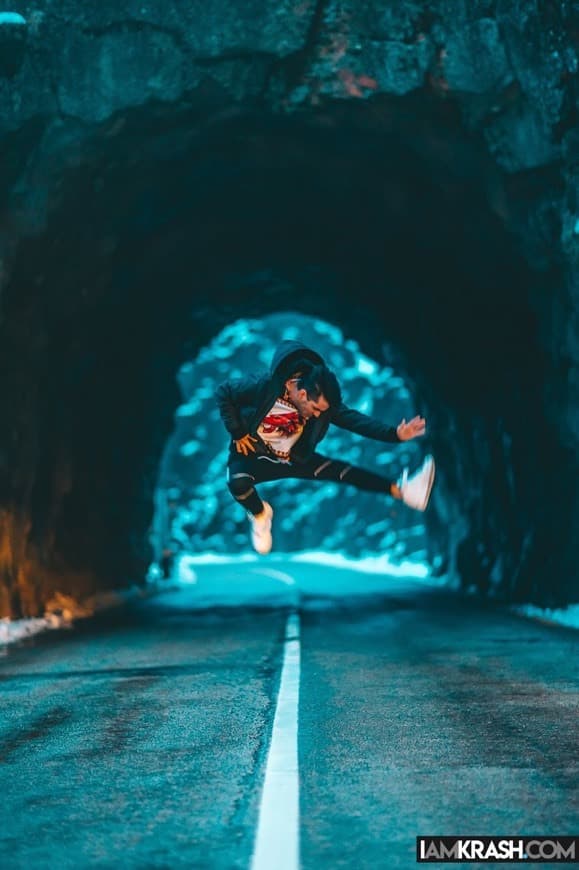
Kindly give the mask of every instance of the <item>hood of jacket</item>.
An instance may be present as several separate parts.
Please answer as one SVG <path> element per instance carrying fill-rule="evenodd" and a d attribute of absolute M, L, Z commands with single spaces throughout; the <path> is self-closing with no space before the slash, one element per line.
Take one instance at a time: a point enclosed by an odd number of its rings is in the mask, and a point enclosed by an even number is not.
<path fill-rule="evenodd" d="M 271 364 L 271 378 L 281 385 L 294 371 L 293 366 L 298 359 L 307 359 L 316 364 L 322 364 L 324 360 L 318 353 L 301 342 L 293 340 L 284 340 L 278 347 L 273 356 Z"/>

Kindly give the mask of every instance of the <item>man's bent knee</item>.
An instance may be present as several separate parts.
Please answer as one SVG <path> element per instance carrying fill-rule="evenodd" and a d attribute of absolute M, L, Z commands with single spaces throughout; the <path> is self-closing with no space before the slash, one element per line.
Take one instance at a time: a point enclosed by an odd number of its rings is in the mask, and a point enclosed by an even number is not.
<path fill-rule="evenodd" d="M 245 500 L 255 491 L 253 485 L 255 478 L 248 474 L 238 474 L 236 475 L 231 475 L 227 482 L 229 490 L 234 498 L 238 500 Z"/>

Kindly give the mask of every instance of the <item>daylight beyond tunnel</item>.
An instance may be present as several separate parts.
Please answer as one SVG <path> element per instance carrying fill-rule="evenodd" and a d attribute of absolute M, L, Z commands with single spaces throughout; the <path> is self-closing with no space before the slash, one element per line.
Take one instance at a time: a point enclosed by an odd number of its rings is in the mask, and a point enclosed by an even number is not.
<path fill-rule="evenodd" d="M 520 255 L 507 213 L 501 177 L 478 144 L 463 131 L 451 106 L 413 97 L 375 99 L 359 105 L 336 103 L 292 117 L 242 113 L 203 124 L 191 109 L 145 108 L 126 114 L 122 124 L 99 131 L 79 159 L 71 159 L 52 189 L 47 223 L 36 236 L 19 242 L 5 295 L 3 352 L 14 409 L 4 501 L 10 545 L 1 552 L 2 614 L 38 614 L 56 590 L 81 598 L 142 579 L 152 556 L 149 535 L 159 463 L 180 400 L 174 372 L 232 322 L 293 310 L 331 322 L 381 366 L 394 366 L 429 421 L 428 447 L 436 456 L 440 472 L 433 503 L 426 516 L 428 536 L 445 572 L 464 588 L 508 599 L 549 602 L 569 600 L 574 580 L 565 569 L 571 555 L 565 512 L 571 497 L 568 485 L 554 482 L 553 464 L 560 461 L 560 435 L 537 404 L 549 377 L 532 308 L 537 280 Z M 558 511 L 550 509 L 556 489 Z"/>
<path fill-rule="evenodd" d="M 338 372 L 346 405 L 392 425 L 412 418 L 418 408 L 401 378 L 389 367 L 381 365 L 361 353 L 356 341 L 346 338 L 340 329 L 319 319 L 288 311 L 252 320 L 243 319 L 225 327 L 195 359 L 181 366 L 178 377 L 183 400 L 175 415 L 175 431 L 167 444 L 161 463 L 152 538 L 157 574 L 166 572 L 182 553 L 202 553 L 237 556 L 251 550 L 248 519 L 223 485 L 229 441 L 215 402 L 215 383 L 269 370 L 272 357 L 282 340 L 299 340 L 309 347 L 315 347 L 333 370 Z M 441 566 L 443 557 L 428 546 L 422 514 L 385 495 L 365 492 L 334 482 L 292 480 L 261 485 L 258 490 L 275 506 L 274 552 L 324 551 L 356 558 L 369 557 L 385 566 L 425 573 Z M 425 450 L 416 440 L 394 445 L 361 438 L 332 426 L 320 449 L 325 456 L 371 470 L 387 480 L 397 480 L 404 466 L 417 467 Z"/>

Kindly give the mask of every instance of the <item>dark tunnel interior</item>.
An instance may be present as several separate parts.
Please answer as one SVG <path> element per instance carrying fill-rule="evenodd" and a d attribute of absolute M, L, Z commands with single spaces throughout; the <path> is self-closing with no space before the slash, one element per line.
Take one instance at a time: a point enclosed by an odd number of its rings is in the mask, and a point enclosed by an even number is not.
<path fill-rule="evenodd" d="M 278 870 L 370 870 L 430 863 L 570 863 L 577 852 L 577 636 L 579 609 L 579 0 L 243 0 L 0 1 L 0 768 L 7 771 L 0 868 L 116 867 Z"/>
<path fill-rule="evenodd" d="M 439 103 L 417 93 L 402 97 L 376 97 L 362 103 L 339 101 L 288 116 L 229 110 L 201 122 L 198 107 L 149 105 L 103 124 L 81 151 L 70 143 L 66 168 L 54 182 L 46 228 L 19 244 L 2 313 L 8 326 L 2 356 L 11 375 L 15 411 L 12 437 L 24 459 L 6 485 L 22 541 L 23 563 L 36 580 L 26 588 L 11 576 L 3 586 L 2 612 L 33 616 L 59 576 L 59 588 L 81 595 L 142 577 L 151 555 L 147 536 L 159 463 L 179 399 L 175 378 L 177 368 L 235 319 L 293 310 L 334 323 L 376 361 L 391 364 L 406 381 L 429 425 L 427 446 L 437 457 L 441 475 L 426 523 L 433 547 L 464 588 L 510 600 L 563 601 L 570 593 L 563 572 L 546 587 L 541 581 L 566 535 L 564 511 L 549 510 L 554 494 L 552 466 L 561 456 L 555 425 L 536 409 L 549 386 L 549 364 L 533 299 L 544 291 L 550 276 L 532 269 L 521 252 L 502 177 L 477 138 L 463 130 L 451 101 Z M 558 504 L 571 498 L 570 485 L 557 481 Z M 29 144 L 39 134 L 30 127 Z"/>

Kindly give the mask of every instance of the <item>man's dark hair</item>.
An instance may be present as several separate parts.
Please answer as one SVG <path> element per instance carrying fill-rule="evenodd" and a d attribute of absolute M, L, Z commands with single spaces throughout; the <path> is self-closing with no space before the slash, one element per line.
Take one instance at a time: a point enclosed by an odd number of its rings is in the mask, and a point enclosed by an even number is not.
<path fill-rule="evenodd" d="M 341 390 L 335 374 L 324 364 L 313 365 L 310 361 L 304 361 L 304 364 L 297 363 L 295 367 L 297 381 L 296 385 L 298 389 L 305 389 L 309 400 L 315 401 L 323 394 L 331 407 L 339 406 L 341 402 Z"/>

